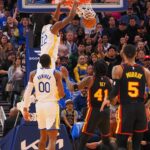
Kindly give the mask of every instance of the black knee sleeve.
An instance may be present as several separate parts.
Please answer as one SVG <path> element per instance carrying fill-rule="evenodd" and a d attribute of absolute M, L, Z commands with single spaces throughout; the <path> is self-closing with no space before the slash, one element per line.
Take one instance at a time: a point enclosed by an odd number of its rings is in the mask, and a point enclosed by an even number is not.
<path fill-rule="evenodd" d="M 117 139 L 118 149 L 121 150 L 127 149 L 127 145 L 128 137 L 130 136 L 126 135 L 117 135 Z"/>
<path fill-rule="evenodd" d="M 141 144 L 140 144 L 143 138 L 143 133 L 134 133 L 133 135 L 132 142 L 132 146 L 133 150 L 140 150 L 141 148 Z"/>
<path fill-rule="evenodd" d="M 78 150 L 84 150 L 85 148 L 85 146 L 89 138 L 89 136 L 87 134 L 83 133 L 81 133 L 79 145 Z"/>

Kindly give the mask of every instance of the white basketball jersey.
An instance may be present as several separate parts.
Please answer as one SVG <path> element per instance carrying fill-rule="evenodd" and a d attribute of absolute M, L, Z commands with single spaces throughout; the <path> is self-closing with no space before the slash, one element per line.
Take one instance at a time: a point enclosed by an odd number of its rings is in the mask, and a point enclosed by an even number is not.
<path fill-rule="evenodd" d="M 56 84 L 56 80 L 54 74 L 54 69 L 40 68 L 38 68 L 36 73 L 33 79 L 33 81 L 35 89 L 36 99 L 40 102 L 56 101 L 59 100 L 58 92 Z"/>
<path fill-rule="evenodd" d="M 53 34 L 50 29 L 52 25 L 50 24 L 43 26 L 41 36 L 41 55 L 44 54 L 49 54 L 49 55 L 51 58 L 51 68 L 55 69 L 53 68 L 55 68 L 55 63 L 57 59 L 58 52 L 58 48 L 60 43 L 60 36 Z"/>

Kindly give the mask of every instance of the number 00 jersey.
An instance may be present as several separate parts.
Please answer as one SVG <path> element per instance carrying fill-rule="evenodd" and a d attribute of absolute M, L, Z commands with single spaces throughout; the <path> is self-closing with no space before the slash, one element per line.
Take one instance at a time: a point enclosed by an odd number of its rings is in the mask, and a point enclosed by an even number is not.
<path fill-rule="evenodd" d="M 136 64 L 133 66 L 131 66 L 127 64 L 122 64 L 123 72 L 122 77 L 120 81 L 120 93 L 119 91 L 120 103 L 123 104 L 128 104 L 134 102 L 144 102 L 144 98 L 145 88 L 146 80 L 144 71 L 143 67 L 137 64 Z"/>
<path fill-rule="evenodd" d="M 51 68 L 55 68 L 55 63 L 57 59 L 58 49 L 60 42 L 60 38 L 59 36 L 52 33 L 50 29 L 53 26 L 50 24 L 43 26 L 41 36 L 41 55 L 44 54 L 49 54 L 49 55 L 51 58 Z"/>
<path fill-rule="evenodd" d="M 111 89 L 111 84 L 109 78 L 105 76 L 97 78 L 96 79 L 95 77 L 94 82 L 92 86 L 89 91 L 89 98 L 88 96 L 89 105 L 93 107 L 101 107 L 102 103 L 104 99 L 104 97 L 108 97 L 108 95 Z"/>
<path fill-rule="evenodd" d="M 33 82 L 34 84 L 36 97 L 39 102 L 40 102 L 57 101 L 58 99 L 58 95 L 57 91 L 56 80 L 54 74 L 54 69 L 52 69 L 38 68 L 36 73 L 33 79 Z"/>

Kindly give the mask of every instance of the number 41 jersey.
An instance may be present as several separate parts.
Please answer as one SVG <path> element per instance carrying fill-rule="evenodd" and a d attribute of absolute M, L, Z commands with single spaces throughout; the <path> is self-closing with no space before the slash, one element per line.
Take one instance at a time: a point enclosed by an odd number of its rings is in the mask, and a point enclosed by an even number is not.
<path fill-rule="evenodd" d="M 144 98 L 145 88 L 146 80 L 144 71 L 143 67 L 137 64 L 136 64 L 133 66 L 131 66 L 127 64 L 122 64 L 123 71 L 122 78 L 120 80 L 120 88 L 119 95 L 120 103 L 123 104 L 127 104 L 137 102 L 144 102 Z"/>
<path fill-rule="evenodd" d="M 33 79 L 33 81 L 35 89 L 35 93 L 37 100 L 41 102 L 56 101 L 59 99 L 57 90 L 56 81 L 54 74 L 54 69 L 46 68 L 39 68 L 36 73 Z"/>
<path fill-rule="evenodd" d="M 111 90 L 111 86 L 110 79 L 108 77 L 104 76 L 100 77 L 94 77 L 94 82 L 92 86 L 89 90 L 88 101 L 90 106 L 95 107 L 96 107 L 100 108 L 102 104 L 105 97 L 107 98 L 109 93 Z"/>

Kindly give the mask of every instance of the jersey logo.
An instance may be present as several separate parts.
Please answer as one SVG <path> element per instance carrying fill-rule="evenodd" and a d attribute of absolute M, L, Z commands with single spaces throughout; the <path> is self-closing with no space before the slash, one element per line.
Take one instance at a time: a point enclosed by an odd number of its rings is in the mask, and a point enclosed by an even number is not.
<path fill-rule="evenodd" d="M 41 50 L 34 50 L 35 54 L 36 53 L 39 57 L 41 53 Z"/>

